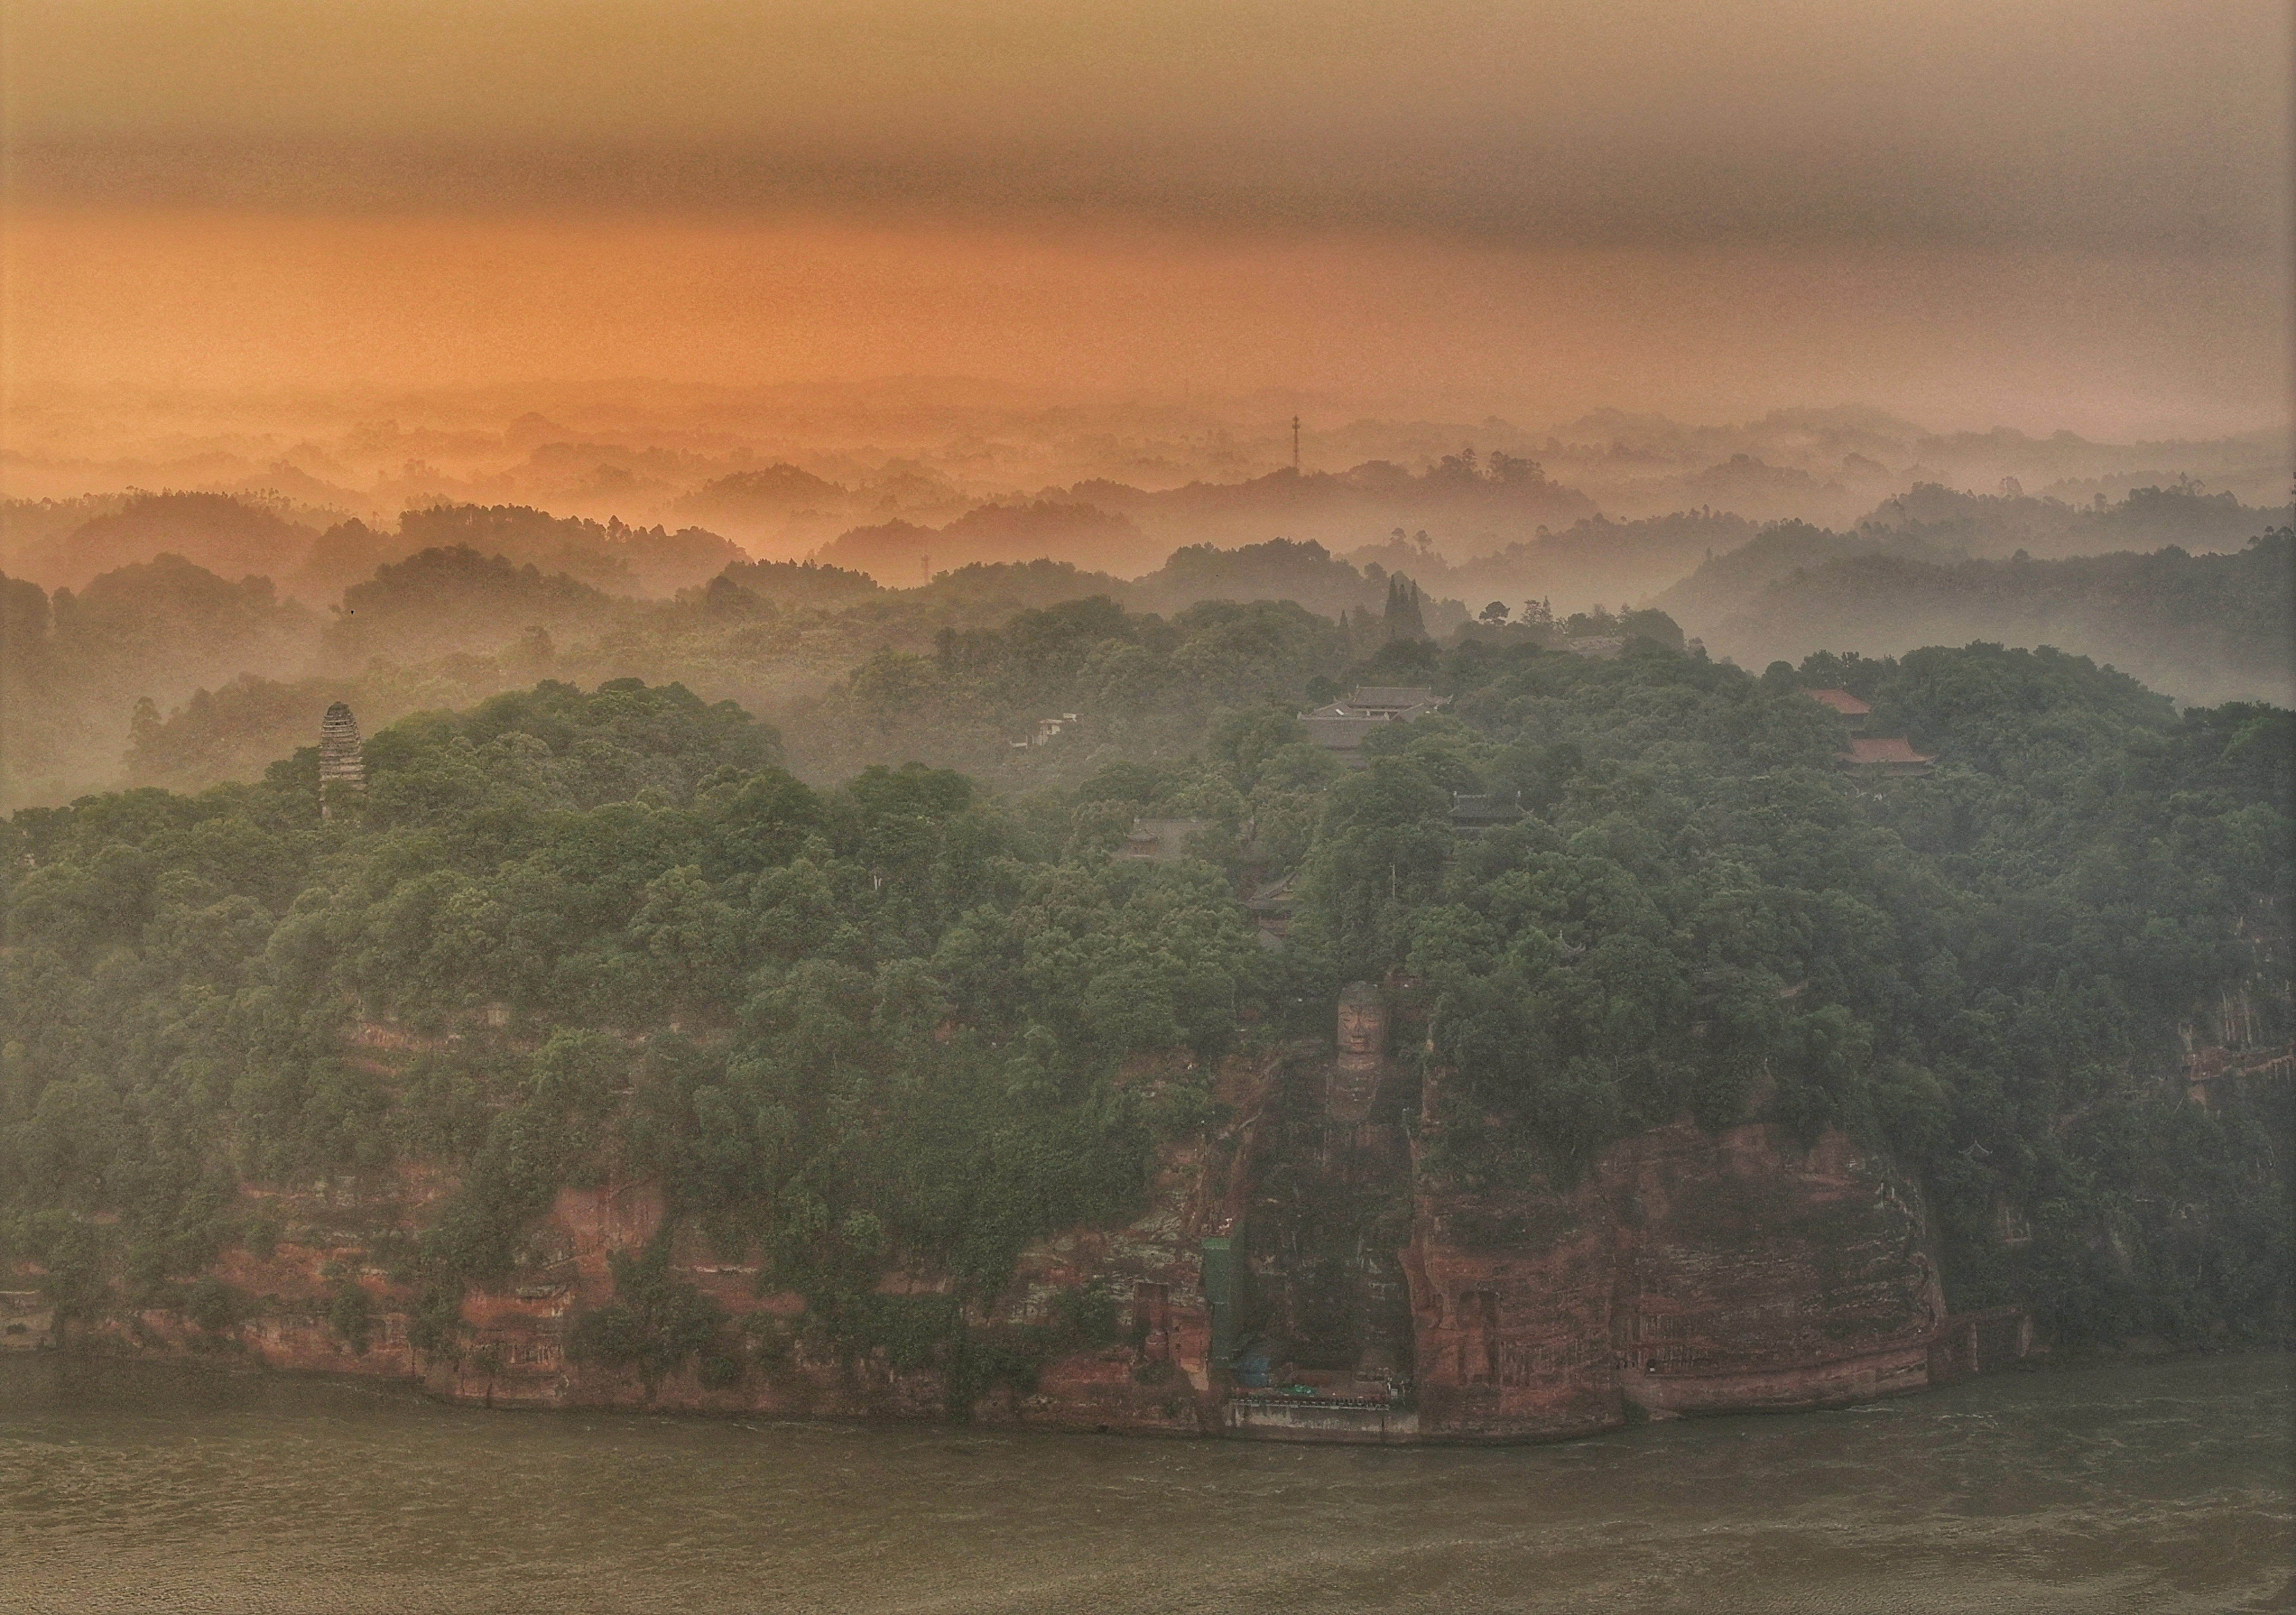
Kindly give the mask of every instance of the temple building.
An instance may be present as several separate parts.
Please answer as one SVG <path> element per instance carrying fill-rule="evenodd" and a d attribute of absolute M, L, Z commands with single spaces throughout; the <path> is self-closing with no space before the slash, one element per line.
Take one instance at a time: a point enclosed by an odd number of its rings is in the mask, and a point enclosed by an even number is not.
<path fill-rule="evenodd" d="M 1841 718 L 1845 727 L 1853 734 L 1859 732 L 1872 713 L 1869 705 L 1846 690 L 1836 688 L 1820 688 L 1803 691 L 1808 696 L 1833 709 Z"/>
<path fill-rule="evenodd" d="M 1452 793 L 1449 818 L 1452 829 L 1463 837 L 1474 838 L 1488 829 L 1517 823 L 1526 816 L 1519 791 L 1506 795 Z"/>
<path fill-rule="evenodd" d="M 331 817 L 331 804 L 344 792 L 364 793 L 366 786 L 362 738 L 355 716 L 345 702 L 332 703 L 323 718 L 319 752 L 319 803 L 322 818 Z"/>
<path fill-rule="evenodd" d="M 1840 767 L 1851 772 L 1877 768 L 1883 775 L 1893 778 L 1917 778 L 1930 773 L 1937 759 L 1934 754 L 1917 754 L 1904 737 L 1851 737 L 1839 758 Z"/>
<path fill-rule="evenodd" d="M 1848 734 L 1844 748 L 1838 755 L 1839 765 L 1846 771 L 1876 770 L 1890 778 L 1917 778 L 1930 773 L 1937 757 L 1915 751 L 1906 737 L 1866 737 L 1862 733 L 1871 715 L 1871 706 L 1845 689 L 1831 688 L 1807 689 L 1803 693 L 1836 713 Z"/>
<path fill-rule="evenodd" d="M 1364 741 L 1388 722 L 1410 721 L 1440 710 L 1447 703 L 1427 687 L 1363 687 L 1344 699 L 1300 715 L 1311 742 L 1338 754 L 1342 762 L 1351 769 L 1365 766 L 1359 752 Z"/>
<path fill-rule="evenodd" d="M 1427 687 L 1360 687 L 1343 704 L 1353 713 L 1388 721 L 1417 716 L 1424 710 L 1436 710 L 1445 704 Z"/>

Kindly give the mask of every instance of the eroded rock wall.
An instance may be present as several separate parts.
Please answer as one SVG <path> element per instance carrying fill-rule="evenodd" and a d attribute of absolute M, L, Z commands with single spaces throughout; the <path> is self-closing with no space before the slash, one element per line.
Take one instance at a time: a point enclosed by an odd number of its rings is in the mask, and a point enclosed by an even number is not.
<path fill-rule="evenodd" d="M 1271 1063 L 1232 1060 L 1218 1074 L 1230 1125 L 1160 1151 L 1144 1211 L 1122 1227 L 1070 1230 L 1024 1249 L 1008 1291 L 972 1322 L 988 1329 L 1045 1324 L 1063 1293 L 1088 1284 L 1117 1301 L 1115 1341 L 1047 1361 L 1031 1386 L 996 1385 L 956 1409 L 939 1372 L 895 1369 L 881 1350 L 849 1356 L 825 1349 L 806 1325 L 804 1298 L 761 1285 L 756 1264 L 726 1257 L 693 1230 L 678 1228 L 671 1244 L 669 1278 L 695 1286 L 727 1314 L 735 1372 L 708 1383 L 698 1362 L 650 1384 L 636 1371 L 578 1362 L 568 1348 L 574 1319 L 616 1298 L 608 1257 L 644 1249 L 662 1230 L 667 1208 L 659 1184 L 638 1181 L 560 1190 L 548 1213 L 526 1232 L 519 1273 L 498 1288 L 465 1290 L 453 1345 L 427 1354 L 414 1344 L 421 1295 L 394 1278 L 375 1253 L 416 1237 L 455 1182 L 423 1166 L 244 1192 L 285 1235 L 263 1250 L 227 1249 L 211 1271 L 251 1307 L 227 1329 L 210 1332 L 172 1309 L 109 1316 L 78 1332 L 119 1348 L 238 1356 L 285 1371 L 418 1380 L 439 1397 L 494 1407 L 621 1406 L 773 1415 L 982 1419 L 1188 1434 L 1215 1428 L 1223 1378 L 1212 1357 L 1210 1309 L 1203 1287 L 1202 1240 L 1231 1231 L 1240 1217 Z M 14 1347 L 56 1343 L 45 1307 L 36 1308 L 42 1273 L 29 1265 L 1 1286 Z M 906 1271 L 888 1273 L 879 1287 L 887 1295 L 947 1293 L 947 1280 Z M 338 1313 L 347 1286 L 365 1293 L 367 1325 L 363 1348 L 344 1333 Z"/>
<path fill-rule="evenodd" d="M 219 1337 L 168 1311 L 112 1319 L 101 1327 L 125 1347 L 235 1352 L 285 1370 L 416 1379 L 440 1397 L 496 1406 L 636 1406 L 778 1415 L 951 1417 L 1175 1433 L 1218 1430 L 1232 1380 L 1214 1347 L 1204 1241 L 1239 1235 L 1289 1151 L 1338 1147 L 1286 1116 L 1283 1100 L 1330 1051 L 1297 1050 L 1222 1067 L 1223 1127 L 1162 1150 L 1144 1210 L 1123 1227 L 1072 1229 L 1028 1248 L 1004 1295 L 971 1322 L 987 1330 L 1045 1324 L 1078 1287 L 1091 1286 L 1117 1303 L 1116 1339 L 1045 1363 L 1031 1384 L 998 1383 L 957 1407 L 940 1372 L 896 1367 L 883 1352 L 834 1353 L 807 1326 L 806 1303 L 683 1227 L 672 1241 L 670 1277 L 701 1289 L 728 1314 L 732 1356 L 707 1377 L 696 1361 L 660 1380 L 574 1360 L 567 1347 L 575 1319 L 615 1298 L 608 1257 L 646 1248 L 666 1221 L 660 1187 L 638 1181 L 563 1191 L 528 1236 L 516 1278 L 462 1298 L 463 1332 L 449 1348 L 420 1350 L 419 1299 L 376 1254 L 426 1227 L 454 1182 L 423 1168 L 252 1193 L 287 1234 L 267 1251 L 227 1251 L 215 1272 L 255 1308 Z M 1831 1132 L 1805 1146 L 1775 1124 L 1752 1121 L 1715 1134 L 1685 1123 L 1625 1139 L 1569 1183 L 1538 1174 L 1472 1191 L 1443 1183 L 1414 1134 L 1401 1182 L 1409 1215 L 1396 1257 L 1409 1293 L 1408 1361 L 1396 1364 L 1418 1439 L 1529 1439 L 1592 1433 L 1645 1414 L 1823 1405 L 1928 1384 L 1935 1353 L 1943 1306 L 1920 1191 L 1884 1158 Z M 372 1321 L 363 1352 L 346 1339 L 337 1314 L 346 1284 L 365 1291 Z M 947 1280 L 906 1271 L 883 1279 L 886 1293 L 947 1293 Z M 1332 1135 L 1346 1139 L 1401 1124 L 1364 1117 Z M 28 1272 L 2 1285 L 29 1302 L 39 1275 Z"/>
<path fill-rule="evenodd" d="M 1412 1279 L 1422 1430 L 1431 1438 L 1529 1438 L 1591 1432 L 1626 1421 L 1630 1406 L 1657 1416 L 1751 1408 L 1821 1405 L 1926 1385 L 1928 1347 L 1944 1312 L 1919 1189 L 1881 1157 L 1830 1131 L 1805 1148 L 1774 1124 L 1751 1123 L 1715 1135 L 1684 1123 L 1624 1140 L 1578 1182 L 1564 1187 L 1543 1177 L 1475 1193 L 1445 1192 L 1423 1182 L 1406 1266 Z"/>

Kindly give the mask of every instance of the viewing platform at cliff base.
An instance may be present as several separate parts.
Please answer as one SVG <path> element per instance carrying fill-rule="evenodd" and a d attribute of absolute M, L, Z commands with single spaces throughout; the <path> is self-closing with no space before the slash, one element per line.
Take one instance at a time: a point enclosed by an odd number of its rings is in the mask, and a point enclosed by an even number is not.
<path fill-rule="evenodd" d="M 1242 1438 L 1311 1443 L 1368 1444 L 1415 1442 L 1421 1438 L 1417 1411 L 1391 1399 L 1292 1395 L 1278 1391 L 1245 1391 L 1231 1396 L 1224 1408 L 1225 1432 Z"/>

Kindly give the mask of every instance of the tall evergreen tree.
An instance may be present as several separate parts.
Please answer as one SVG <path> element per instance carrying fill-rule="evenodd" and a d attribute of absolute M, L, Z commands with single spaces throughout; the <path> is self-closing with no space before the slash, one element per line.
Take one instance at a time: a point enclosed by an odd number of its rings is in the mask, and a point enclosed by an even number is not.
<path fill-rule="evenodd" d="M 1429 637 L 1424 625 L 1420 591 L 1414 581 L 1406 575 L 1398 573 L 1391 576 L 1383 616 L 1384 638 L 1390 642 L 1399 639 L 1423 639 Z"/>

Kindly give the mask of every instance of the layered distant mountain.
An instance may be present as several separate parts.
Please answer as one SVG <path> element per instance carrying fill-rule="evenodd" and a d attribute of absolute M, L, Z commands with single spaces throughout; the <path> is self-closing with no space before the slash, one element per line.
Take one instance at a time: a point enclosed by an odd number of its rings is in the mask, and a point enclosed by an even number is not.
<path fill-rule="evenodd" d="M 177 556 L 164 555 L 106 572 L 78 590 L 45 591 L 32 582 L 0 575 L 5 616 L 0 622 L 0 804 L 13 807 L 29 799 L 62 801 L 116 771 L 122 749 L 141 727 L 156 727 L 169 705 L 250 669 L 301 669 L 317 647 L 321 625 L 313 612 L 276 596 L 267 578 L 230 581 Z"/>
<path fill-rule="evenodd" d="M 601 523 L 577 518 L 560 518 L 530 507 L 442 505 L 403 513 L 398 526 L 403 555 L 430 548 L 463 546 L 518 562 L 565 572 L 611 592 L 660 597 L 701 582 L 749 556 L 734 543 L 704 529 L 631 528 L 616 520 Z"/>
<path fill-rule="evenodd" d="M 1087 503 L 1039 500 L 1020 504 L 980 506 L 938 529 L 899 520 L 850 530 L 816 553 L 820 563 L 866 572 L 882 582 L 906 587 L 928 581 L 934 571 L 974 564 L 1024 562 L 1041 558 L 1120 573 L 1136 573 L 1156 564 L 1168 549 L 1125 516 Z"/>
<path fill-rule="evenodd" d="M 80 587 L 98 575 L 164 554 L 176 556 L 222 576 L 281 575 L 283 561 L 301 559 L 319 535 L 314 528 L 287 520 L 274 505 L 217 493 L 186 492 L 138 493 L 126 496 L 118 506 L 47 535 L 27 548 L 15 564 L 20 573 L 52 586 Z"/>
<path fill-rule="evenodd" d="M 1728 512 L 1702 508 L 1623 522 L 1597 515 L 1581 518 L 1567 528 L 1513 542 L 1466 561 L 1448 564 L 1431 548 L 1392 534 L 1386 543 L 1354 550 L 1347 558 L 1365 568 L 1406 573 L 1434 593 L 1456 596 L 1476 611 L 1492 600 L 1514 607 L 1536 598 L 1565 614 L 1610 603 L 1640 600 L 1714 556 L 1726 555 L 1756 538 L 1757 523 Z"/>
<path fill-rule="evenodd" d="M 258 574 L 311 605 L 327 604 L 383 565 L 431 548 L 465 548 L 573 576 L 611 593 L 661 597 L 701 582 L 748 556 L 729 540 L 701 529 L 640 528 L 558 515 L 529 507 L 437 504 L 406 510 L 393 529 L 351 517 L 318 530 L 281 501 L 199 492 L 135 492 L 116 500 L 12 506 L 10 528 L 23 527 L 11 570 L 49 587 L 79 587 L 101 573 L 168 554 L 227 578 Z"/>
<path fill-rule="evenodd" d="M 2242 505 L 2229 491 L 2209 492 L 2189 479 L 2163 486 L 2136 487 L 2117 501 L 2099 492 L 2084 504 L 2026 494 L 2013 485 L 1993 494 L 1977 494 L 1931 482 L 1916 483 L 1908 492 L 1884 501 L 1861 521 L 1859 528 L 1919 538 L 1942 548 L 1957 548 L 1977 556 L 2005 556 L 2019 549 L 2041 556 L 2103 554 L 2173 545 L 2195 553 L 2237 550 L 2270 522 L 2282 520 L 2279 511 Z"/>
<path fill-rule="evenodd" d="M 274 701 L 237 689 L 241 674 L 272 681 L 357 680 L 362 710 L 395 713 L 481 696 L 539 677 L 672 679 L 775 712 L 820 697 L 881 649 L 927 655 L 945 631 L 969 633 L 1092 596 L 1170 621 L 1206 602 L 1282 603 L 1349 624 L 1342 640 L 1360 650 L 1377 643 L 1392 589 L 1408 581 L 1426 632 L 1447 640 L 1469 621 L 1514 626 L 1652 604 L 1718 655 L 1753 666 L 1824 650 L 1883 655 L 1937 643 L 2051 644 L 2128 669 L 2185 700 L 2289 698 L 2286 543 L 2245 541 L 2291 519 L 2183 482 L 2087 502 L 1921 484 L 1884 501 L 1849 531 L 1753 521 L 1709 506 L 1626 521 L 1590 513 L 1477 549 L 1398 521 L 1344 550 L 1308 536 L 1167 543 L 1157 524 L 1245 523 L 1252 513 L 1435 508 L 1514 518 L 1574 498 L 1523 461 L 1460 455 L 1422 474 L 1362 467 L 1344 476 L 1274 476 L 1152 493 L 1110 482 L 1090 490 L 1140 515 L 1069 497 L 979 504 L 936 523 L 900 517 L 844 529 L 815 561 L 754 561 L 718 532 L 562 516 L 529 506 L 430 505 L 389 523 L 347 519 L 315 531 L 308 511 L 284 503 L 176 492 L 8 506 L 5 554 L 36 559 L 11 589 L 14 660 L 4 697 L 9 800 L 59 801 L 116 777 L 123 744 L 148 696 L 155 721 L 208 688 L 217 725 L 262 727 Z M 182 763 L 264 754 L 245 737 L 184 750 Z M 783 467 L 757 484 L 805 496 L 832 483 Z M 136 556 L 87 580 L 88 556 Z"/>
<path fill-rule="evenodd" d="M 1539 529 L 1595 514 L 1595 504 L 1584 494 L 1550 480 L 1538 463 L 1504 453 L 1481 456 L 1471 449 L 1444 457 L 1421 474 L 1390 461 L 1369 461 L 1341 473 L 1278 471 L 1236 482 L 1199 482 L 1153 492 L 1109 482 L 1079 482 L 1067 489 L 1064 495 L 1127 516 L 1168 548 L 1205 543 L 1231 548 L 1278 537 L 1316 541 L 1339 553 L 1386 540 L 1396 529 L 1426 532 L 1434 547 L 1454 556 L 1534 536 Z"/>
<path fill-rule="evenodd" d="M 1949 564 L 1879 548 L 1820 560 L 1761 589 L 1734 612 L 1714 622 L 1688 618 L 1712 651 L 1755 667 L 1830 649 L 1874 656 L 1900 655 L 1921 646 L 1986 642 L 2027 647 L 2051 646 L 2112 665 L 2189 705 L 2263 699 L 2286 705 L 2296 698 L 2296 563 L 2291 530 L 2282 527 L 2232 554 L 2194 555 L 2179 548 L 2054 560 L 1964 560 Z"/>

